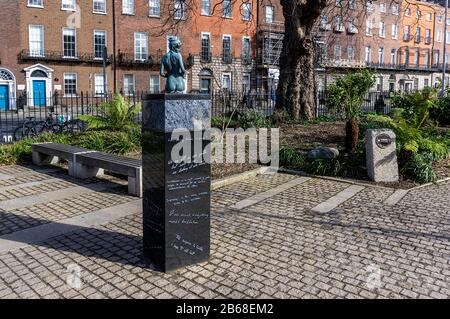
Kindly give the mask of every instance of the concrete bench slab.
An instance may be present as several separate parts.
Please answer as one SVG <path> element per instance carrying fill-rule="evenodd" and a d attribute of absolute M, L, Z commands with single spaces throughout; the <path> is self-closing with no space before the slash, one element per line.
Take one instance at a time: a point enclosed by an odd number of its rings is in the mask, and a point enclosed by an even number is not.
<path fill-rule="evenodd" d="M 80 153 L 76 155 L 75 166 L 74 173 L 75 171 L 75 177 L 84 179 L 104 174 L 104 170 L 127 176 L 128 176 L 128 191 L 130 195 L 142 197 L 142 162 L 139 160 L 121 156 L 99 152 L 90 152 L 88 153 Z"/>
<path fill-rule="evenodd" d="M 32 160 L 34 164 L 40 166 L 52 164 L 56 164 L 60 159 L 64 159 L 68 162 L 69 170 L 69 175 L 74 177 L 75 173 L 74 171 L 75 155 L 77 154 L 93 152 L 87 149 L 58 143 L 38 143 L 32 145 Z"/>

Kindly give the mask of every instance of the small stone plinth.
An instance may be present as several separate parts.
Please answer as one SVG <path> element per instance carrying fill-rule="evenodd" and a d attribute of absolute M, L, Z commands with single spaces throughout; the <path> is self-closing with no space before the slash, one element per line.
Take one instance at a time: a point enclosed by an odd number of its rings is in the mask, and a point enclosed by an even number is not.
<path fill-rule="evenodd" d="M 151 94 L 143 97 L 143 233 L 143 242 L 144 256 L 160 271 L 166 272 L 208 260 L 210 255 L 210 241 L 211 169 L 210 164 L 205 161 L 205 148 L 210 142 L 209 138 L 204 138 L 204 133 L 210 129 L 211 117 L 211 101 L 209 95 L 195 94 Z M 173 159 L 172 152 L 175 146 L 178 154 L 179 140 L 172 140 L 172 132 L 181 130 L 185 132 L 184 139 L 190 143 L 191 154 L 181 154 L 186 157 L 181 161 Z M 197 160 L 203 155 L 203 160 Z"/>
<path fill-rule="evenodd" d="M 376 182 L 397 182 L 399 179 L 399 173 L 396 150 L 396 135 L 392 130 L 384 129 L 366 130 L 366 151 L 367 171 L 370 179 Z"/>

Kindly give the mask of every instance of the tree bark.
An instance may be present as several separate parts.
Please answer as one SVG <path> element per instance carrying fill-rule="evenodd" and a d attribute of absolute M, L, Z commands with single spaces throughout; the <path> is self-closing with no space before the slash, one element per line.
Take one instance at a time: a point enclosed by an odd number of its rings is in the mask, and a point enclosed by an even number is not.
<path fill-rule="evenodd" d="M 357 149 L 359 137 L 359 121 L 355 118 L 350 118 L 346 123 L 346 138 L 345 143 L 346 151 L 347 153 L 351 153 L 355 151 Z"/>
<path fill-rule="evenodd" d="M 316 104 L 316 87 L 314 55 L 313 27 L 326 5 L 327 0 L 281 0 L 285 22 L 285 34 L 283 44 L 283 49 L 280 58 L 280 73 L 279 84 L 277 94 L 278 95 L 276 108 L 286 110 L 296 119 L 310 119 L 314 117 Z"/>

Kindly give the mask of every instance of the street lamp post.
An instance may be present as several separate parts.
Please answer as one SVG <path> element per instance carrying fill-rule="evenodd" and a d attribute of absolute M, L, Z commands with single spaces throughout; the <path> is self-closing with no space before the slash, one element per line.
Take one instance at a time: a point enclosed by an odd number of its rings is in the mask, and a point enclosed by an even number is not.
<path fill-rule="evenodd" d="M 445 13 L 444 32 L 444 36 L 443 59 L 444 63 L 443 64 L 442 86 L 442 89 L 441 94 L 443 95 L 445 94 L 446 84 L 446 71 L 447 63 L 446 54 L 447 38 L 448 14 L 448 10 L 449 0 L 445 0 Z"/>

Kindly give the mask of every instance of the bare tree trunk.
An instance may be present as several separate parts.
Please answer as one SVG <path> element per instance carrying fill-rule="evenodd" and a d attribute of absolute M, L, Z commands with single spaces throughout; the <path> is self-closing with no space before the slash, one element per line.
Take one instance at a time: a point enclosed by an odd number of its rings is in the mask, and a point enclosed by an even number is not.
<path fill-rule="evenodd" d="M 321 12 L 326 7 L 326 0 L 281 0 L 285 22 L 285 35 L 283 44 L 283 48 L 280 59 L 280 76 L 278 89 L 277 110 L 283 109 L 288 111 L 296 118 L 310 119 L 314 117 L 316 104 L 316 90 L 314 56 L 314 44 L 312 36 L 313 27 Z"/>
<path fill-rule="evenodd" d="M 359 137 L 359 121 L 355 118 L 351 118 L 353 119 L 349 119 L 346 123 L 346 132 L 345 145 L 346 151 L 347 153 L 351 153 L 355 151 L 357 149 Z"/>

